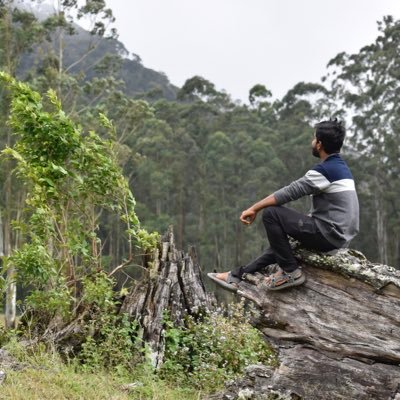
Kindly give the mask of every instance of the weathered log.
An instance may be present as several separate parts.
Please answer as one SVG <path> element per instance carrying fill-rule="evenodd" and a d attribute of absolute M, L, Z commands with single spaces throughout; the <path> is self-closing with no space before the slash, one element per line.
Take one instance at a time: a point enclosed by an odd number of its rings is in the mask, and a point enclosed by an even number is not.
<path fill-rule="evenodd" d="M 280 364 L 276 370 L 254 368 L 249 370 L 245 378 L 229 385 L 226 392 L 213 396 L 212 399 L 235 399 L 239 398 L 266 399 L 273 395 L 280 398 L 321 399 L 394 399 L 400 396 L 400 271 L 388 266 L 370 263 L 361 253 L 353 250 L 344 250 L 335 255 L 313 253 L 298 247 L 295 252 L 307 276 L 305 285 L 283 291 L 267 292 L 261 288 L 260 281 L 265 278 L 263 274 L 247 275 L 240 285 L 239 294 L 256 303 L 260 309 L 260 315 L 255 324 L 276 347 Z M 269 266 L 264 273 L 271 273 L 277 266 Z"/>
<path fill-rule="evenodd" d="M 327 355 L 313 350 L 301 345 L 289 349 L 281 348 L 281 363 L 278 369 L 260 365 L 253 365 L 246 368 L 244 377 L 232 382 L 227 383 L 225 393 L 208 396 L 207 400 L 231 400 L 236 399 L 269 400 L 273 399 L 280 400 L 290 400 L 313 399 L 324 400 L 341 399 L 345 400 L 362 399 L 377 400 L 381 399 L 390 400 L 400 400 L 400 395 L 392 395 L 397 392 L 397 384 L 398 376 L 389 365 L 377 363 L 370 366 L 370 372 L 366 377 L 362 373 L 364 367 L 362 362 L 350 358 L 339 359 L 333 354 Z"/>
<path fill-rule="evenodd" d="M 148 269 L 148 274 L 131 292 L 125 299 L 121 308 L 121 313 L 127 313 L 139 322 L 141 330 L 140 335 L 150 348 L 153 366 L 158 367 L 163 363 L 164 345 L 165 312 L 168 312 L 168 317 L 177 326 L 183 325 L 185 315 L 190 314 L 194 315 L 202 311 L 207 311 L 214 301 L 213 295 L 207 294 L 201 277 L 201 273 L 194 247 L 190 247 L 188 253 L 176 250 L 172 227 L 162 240 L 161 255 L 157 250 L 152 264 Z"/>

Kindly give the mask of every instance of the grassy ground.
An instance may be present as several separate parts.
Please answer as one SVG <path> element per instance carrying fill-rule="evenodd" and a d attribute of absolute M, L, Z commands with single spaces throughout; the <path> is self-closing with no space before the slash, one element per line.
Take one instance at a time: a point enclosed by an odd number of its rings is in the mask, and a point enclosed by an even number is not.
<path fill-rule="evenodd" d="M 93 373 L 84 371 L 78 364 L 65 364 L 57 354 L 41 351 L 28 355 L 25 350 L 15 342 L 6 344 L 5 348 L 25 367 L 17 372 L 7 368 L 0 368 L 6 372 L 7 378 L 0 388 L 0 400 L 73 400 L 77 399 L 88 400 L 126 400 L 130 399 L 141 400 L 198 400 L 201 396 L 200 391 L 174 387 L 155 377 L 151 371 L 147 371 L 142 367 L 136 371 L 129 373 L 121 371 L 109 372 L 99 372 Z M 131 390 L 123 387 L 128 384 L 135 384 Z"/>
<path fill-rule="evenodd" d="M 43 399 L 105 399 L 125 400 L 130 398 L 128 394 L 118 389 L 117 381 L 111 377 L 104 375 L 97 375 L 77 374 L 64 368 L 59 370 L 49 370 L 29 368 L 25 370 L 8 372 L 7 378 L 0 391 L 0 399 L 13 399 L 17 400 L 28 399 L 36 400 Z"/>
<path fill-rule="evenodd" d="M 9 372 L 7 379 L 1 387 L 0 394 L 0 399 L 27 400 L 56 400 L 68 399 L 97 400 L 124 400 L 128 399 L 143 400 L 147 399 L 158 400 L 196 400 L 200 398 L 200 393 L 192 391 L 168 387 L 165 383 L 147 379 L 130 380 L 106 374 L 78 373 L 67 367 L 52 370 L 33 368 L 20 371 Z M 139 386 L 129 391 L 123 389 L 123 384 L 137 382 Z"/>

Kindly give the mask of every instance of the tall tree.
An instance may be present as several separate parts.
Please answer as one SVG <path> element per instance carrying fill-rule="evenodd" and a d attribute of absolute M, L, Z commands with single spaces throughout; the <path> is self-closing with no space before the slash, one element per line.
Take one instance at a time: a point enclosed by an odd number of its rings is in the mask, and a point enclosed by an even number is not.
<path fill-rule="evenodd" d="M 380 33 L 375 42 L 362 48 L 359 53 L 353 54 L 339 53 L 328 65 L 331 69 L 329 77 L 336 99 L 343 107 L 351 121 L 351 128 L 354 133 L 351 139 L 357 153 L 357 165 L 362 167 L 357 169 L 361 183 L 359 187 L 365 206 L 361 208 L 363 215 L 363 228 L 374 226 L 376 240 L 370 238 L 369 247 L 379 255 L 379 262 L 400 265 L 399 243 L 400 239 L 400 210 L 397 200 L 400 194 L 397 182 L 399 174 L 400 149 L 399 145 L 400 135 L 399 117 L 400 113 L 400 21 L 396 21 L 393 17 L 387 16 L 378 25 Z"/>
<path fill-rule="evenodd" d="M 42 25 L 33 14 L 16 7 L 15 1 L 11 0 L 0 1 L 0 68 L 14 77 L 24 53 L 31 50 L 33 46 L 43 39 L 44 30 Z M 3 202 L 4 206 L 4 221 L 1 225 L 3 230 L 2 238 L 3 255 L 7 257 L 11 254 L 13 243 L 16 245 L 19 239 L 18 234 L 12 235 L 11 221 L 18 218 L 22 209 L 23 193 L 13 179 L 11 174 L 12 164 L 10 161 L 3 162 L 2 177 L 4 198 Z M 12 328 L 15 326 L 16 316 L 16 286 L 15 271 L 12 265 L 7 272 L 6 310 L 5 315 L 6 328 Z M 1 141 L 3 145 L 12 146 L 12 141 L 11 133 L 5 122 L 6 117 L 8 113 L 8 106 L 9 100 L 6 92 L 0 89 L 0 122 L 3 128 Z"/>

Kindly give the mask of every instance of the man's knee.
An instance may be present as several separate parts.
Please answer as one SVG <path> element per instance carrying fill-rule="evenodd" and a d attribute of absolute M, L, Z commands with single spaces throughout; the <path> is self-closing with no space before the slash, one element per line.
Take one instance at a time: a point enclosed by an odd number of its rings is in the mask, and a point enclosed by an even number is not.
<path fill-rule="evenodd" d="M 270 206 L 265 208 L 264 207 L 262 217 L 264 221 L 269 220 L 269 221 L 274 220 L 276 220 L 277 213 L 278 213 L 281 207 L 279 206 Z"/>

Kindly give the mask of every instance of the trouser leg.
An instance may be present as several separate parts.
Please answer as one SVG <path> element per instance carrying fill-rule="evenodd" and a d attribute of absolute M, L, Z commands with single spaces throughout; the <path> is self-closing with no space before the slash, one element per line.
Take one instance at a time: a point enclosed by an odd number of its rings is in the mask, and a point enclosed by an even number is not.
<path fill-rule="evenodd" d="M 285 272 L 291 272 L 298 268 L 298 263 L 294 256 L 290 245 L 288 236 L 289 232 L 294 233 L 299 227 L 299 221 L 304 215 L 298 213 L 294 210 L 283 207 L 269 207 L 264 209 L 262 217 L 264 226 L 265 227 L 270 245 L 274 252 L 276 259 L 276 261 Z"/>
<path fill-rule="evenodd" d="M 294 256 L 290 245 L 288 236 L 300 241 L 307 248 L 323 251 L 330 251 L 336 247 L 327 241 L 319 231 L 314 219 L 287 207 L 277 206 L 273 206 L 264 209 L 262 217 L 269 241 L 271 247 L 265 253 L 249 264 L 232 271 L 233 275 L 241 278 L 244 273 L 253 273 L 260 270 L 264 267 L 275 262 L 286 272 L 291 272 L 299 266 Z"/>
<path fill-rule="evenodd" d="M 263 254 L 248 264 L 235 269 L 231 271 L 232 275 L 241 279 L 244 273 L 253 273 L 259 271 L 266 266 L 271 264 L 276 263 L 276 260 L 274 252 L 271 248 L 268 248 Z"/>

